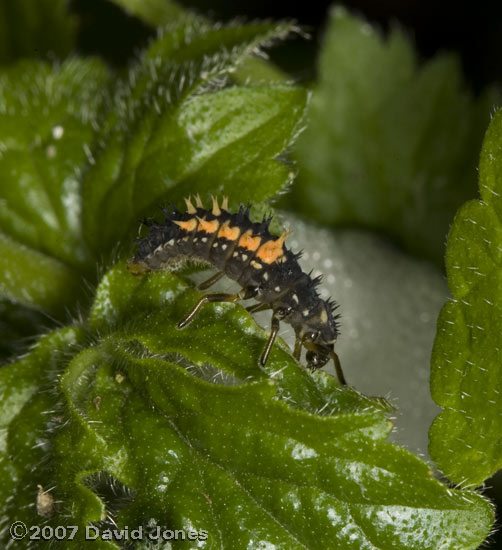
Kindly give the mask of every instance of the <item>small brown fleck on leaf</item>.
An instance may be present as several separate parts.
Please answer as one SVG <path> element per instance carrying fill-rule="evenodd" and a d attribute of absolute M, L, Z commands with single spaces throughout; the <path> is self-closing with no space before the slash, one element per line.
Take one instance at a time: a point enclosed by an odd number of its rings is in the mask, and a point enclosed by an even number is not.
<path fill-rule="evenodd" d="M 45 517 L 49 517 L 52 515 L 54 506 L 54 500 L 52 495 L 48 492 L 44 490 L 42 485 L 39 484 L 37 485 L 38 491 L 36 502 L 36 506 L 38 515 Z"/>

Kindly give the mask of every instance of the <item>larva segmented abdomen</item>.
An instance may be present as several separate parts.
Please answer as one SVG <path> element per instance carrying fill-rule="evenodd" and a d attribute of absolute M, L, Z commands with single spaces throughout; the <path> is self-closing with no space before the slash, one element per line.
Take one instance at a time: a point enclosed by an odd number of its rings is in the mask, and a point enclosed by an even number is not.
<path fill-rule="evenodd" d="M 333 345 L 338 335 L 337 318 L 334 314 L 335 302 L 322 300 L 315 289 L 321 279 L 313 279 L 302 270 L 298 262 L 299 254 L 295 254 L 286 248 L 285 243 L 288 231 L 278 237 L 270 234 L 269 229 L 270 218 L 265 218 L 259 223 L 252 222 L 249 217 L 249 208 L 240 207 L 237 213 L 229 213 L 227 198 L 222 201 L 221 209 L 214 197 L 212 210 L 205 209 L 197 195 L 195 207 L 190 199 L 186 199 L 187 211 L 182 213 L 176 209 L 164 210 L 167 219 L 161 223 L 151 221 L 146 223 L 149 227 L 149 234 L 140 241 L 138 251 L 129 264 L 129 270 L 135 275 L 161 269 L 170 269 L 178 263 L 188 260 L 205 263 L 212 266 L 240 284 L 246 292 L 241 296 L 252 297 L 273 310 L 274 318 L 282 320 L 292 325 L 298 338 L 314 355 L 321 356 L 325 364 L 328 354 L 334 355 Z"/>

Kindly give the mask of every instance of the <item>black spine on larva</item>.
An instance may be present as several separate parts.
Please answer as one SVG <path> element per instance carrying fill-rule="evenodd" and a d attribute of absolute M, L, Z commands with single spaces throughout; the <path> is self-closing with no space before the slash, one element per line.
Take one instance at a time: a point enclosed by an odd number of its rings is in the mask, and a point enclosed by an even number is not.
<path fill-rule="evenodd" d="M 272 309 L 286 312 L 284 320 L 292 325 L 297 333 L 320 332 L 322 342 L 329 344 L 335 341 L 339 332 L 336 311 L 337 306 L 334 301 L 321 299 L 316 290 L 321 281 L 320 276 L 314 278 L 309 274 L 303 272 L 298 262 L 302 252 L 294 253 L 283 245 L 281 260 L 266 264 L 257 254 L 260 248 L 253 250 L 240 245 L 240 239 L 247 231 L 253 238 L 258 236 L 260 247 L 269 241 L 276 241 L 279 237 L 269 234 L 270 217 L 264 217 L 261 222 L 252 222 L 249 216 L 250 206 L 241 206 L 235 214 L 222 210 L 218 213 L 198 207 L 192 212 L 181 212 L 174 206 L 162 209 L 166 219 L 161 223 L 146 219 L 145 224 L 149 229 L 148 235 L 139 240 L 139 246 L 133 262 L 143 262 L 151 270 L 169 268 L 170 263 L 176 263 L 181 257 L 205 261 L 222 271 L 230 278 L 238 281 L 243 287 L 252 286 L 258 289 L 257 301 L 271 305 Z M 232 241 L 223 237 L 218 233 L 226 221 L 231 228 L 239 228 L 238 237 Z M 217 230 L 213 232 L 202 231 L 200 220 L 210 223 L 216 221 Z M 176 222 L 189 222 L 182 228 Z"/>

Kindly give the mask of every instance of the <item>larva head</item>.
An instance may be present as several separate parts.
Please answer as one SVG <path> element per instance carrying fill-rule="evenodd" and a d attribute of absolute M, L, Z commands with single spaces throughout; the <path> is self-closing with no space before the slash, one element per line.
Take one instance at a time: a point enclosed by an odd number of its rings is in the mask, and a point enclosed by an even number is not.
<path fill-rule="evenodd" d="M 303 344 L 307 351 L 306 357 L 309 368 L 314 369 L 318 369 L 324 366 L 332 356 L 334 352 L 334 345 L 338 336 L 338 332 L 337 316 L 333 314 L 334 307 L 332 303 L 319 299 L 318 306 L 315 310 L 314 314 L 304 321 L 301 331 L 301 336 Z"/>

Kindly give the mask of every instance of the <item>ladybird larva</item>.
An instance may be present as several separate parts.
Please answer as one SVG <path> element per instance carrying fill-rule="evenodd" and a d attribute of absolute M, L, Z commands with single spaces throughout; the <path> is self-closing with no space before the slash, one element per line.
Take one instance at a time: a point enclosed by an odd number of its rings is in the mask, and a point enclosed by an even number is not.
<path fill-rule="evenodd" d="M 179 330 L 187 325 L 206 302 L 235 302 L 253 297 L 258 303 L 246 309 L 251 312 L 272 309 L 271 334 L 261 357 L 261 364 L 265 365 L 282 321 L 291 325 L 295 331 L 296 339 L 293 357 L 300 359 L 302 347 L 306 348 L 307 366 L 312 369 L 321 368 L 332 358 L 340 384 L 346 384 L 339 360 L 333 348 L 339 333 L 335 301 L 321 299 L 316 290 L 321 277 L 313 278 L 301 270 L 298 260 L 302 253 L 294 253 L 285 246 L 288 231 L 277 237 L 269 233 L 270 218 L 264 218 L 261 223 L 252 222 L 249 217 L 250 207 L 240 207 L 236 214 L 228 211 L 228 199 L 224 197 L 220 207 L 217 199 L 213 197 L 212 210 L 205 209 L 198 194 L 194 206 L 190 197 L 185 199 L 187 210 L 181 213 L 175 206 L 171 210 L 163 209 L 166 219 L 160 223 L 150 220 L 143 222 L 150 227 L 146 238 L 139 239 L 139 247 L 134 257 L 128 261 L 128 270 L 136 276 L 160 269 L 171 269 L 173 265 L 188 260 L 195 260 L 217 268 L 218 272 L 198 288 L 206 289 L 224 275 L 236 281 L 243 289 L 236 294 L 218 293 L 203 296 L 188 315 L 178 323 Z"/>

